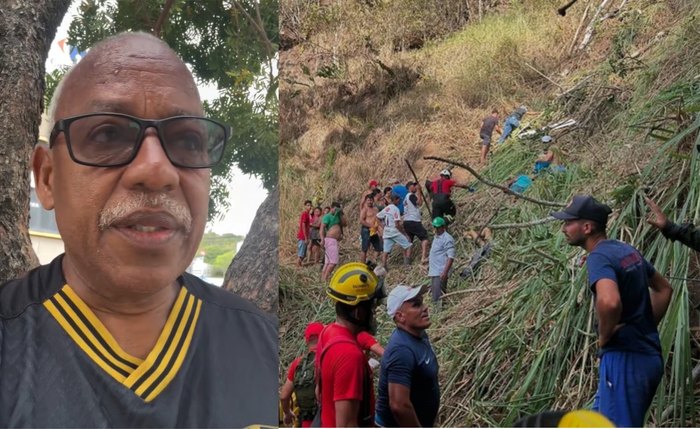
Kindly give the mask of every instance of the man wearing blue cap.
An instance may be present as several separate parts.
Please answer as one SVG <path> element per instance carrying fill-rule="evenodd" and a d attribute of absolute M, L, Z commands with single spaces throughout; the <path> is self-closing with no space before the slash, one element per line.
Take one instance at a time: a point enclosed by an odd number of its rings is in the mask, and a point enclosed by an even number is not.
<path fill-rule="evenodd" d="M 438 381 L 438 372 L 439 368 L 436 357 L 425 331 L 431 324 L 427 306 L 423 301 L 421 286 L 412 287 L 398 284 L 390 293 L 387 300 L 387 312 L 397 325 L 389 340 L 382 359 L 375 418 L 375 423 L 381 427 L 434 427 L 440 403 L 440 391 Z"/>
<path fill-rule="evenodd" d="M 606 226 L 611 209 L 588 195 L 577 195 L 562 211 L 551 213 L 553 217 L 564 221 L 562 231 L 570 245 L 582 247 L 589 253 L 587 260 L 588 284 L 593 293 L 597 317 L 600 366 L 599 374 L 600 379 L 593 409 L 599 411 L 619 427 L 643 427 L 644 416 L 652 401 L 657 387 L 663 375 L 663 363 L 657 326 L 667 310 L 672 294 L 671 286 L 635 248 L 621 241 L 607 239 Z"/>

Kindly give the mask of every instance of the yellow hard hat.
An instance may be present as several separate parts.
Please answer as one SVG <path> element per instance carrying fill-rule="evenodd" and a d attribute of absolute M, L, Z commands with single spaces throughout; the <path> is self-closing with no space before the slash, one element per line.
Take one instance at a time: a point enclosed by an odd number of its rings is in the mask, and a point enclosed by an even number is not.
<path fill-rule="evenodd" d="M 370 270 L 366 264 L 358 262 L 353 262 L 342 265 L 338 268 L 333 275 L 326 291 L 327 295 L 333 300 L 354 306 L 363 301 L 374 299 L 379 281 L 378 277 Z"/>

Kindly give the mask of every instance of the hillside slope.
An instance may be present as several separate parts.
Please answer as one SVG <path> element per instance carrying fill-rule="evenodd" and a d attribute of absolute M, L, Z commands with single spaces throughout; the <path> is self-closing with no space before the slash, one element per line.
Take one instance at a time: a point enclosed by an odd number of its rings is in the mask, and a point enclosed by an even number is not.
<path fill-rule="evenodd" d="M 327 205 L 335 199 L 343 203 L 352 223 L 341 246 L 341 262 L 359 258 L 358 198 L 369 179 L 411 178 L 403 159 L 410 160 L 421 182 L 449 165 L 423 157 L 436 156 L 472 165 L 487 180 L 501 184 L 518 174 L 529 172 L 541 149 L 536 139 L 511 139 L 496 149 L 487 166 L 478 166 L 480 120 L 495 106 L 504 115 L 523 102 L 533 113 L 523 120 L 535 129 L 568 118 L 578 125 L 553 134 L 567 172 L 539 177 L 525 195 L 542 200 L 564 203 L 575 193 L 590 193 L 614 207 L 608 234 L 636 245 L 661 273 L 671 277 L 675 291 L 671 309 L 661 328 L 667 373 L 650 416 L 652 426 L 697 425 L 698 391 L 689 376 L 699 361 L 698 281 L 698 258 L 691 250 L 665 240 L 644 222 L 646 210 L 641 197 L 647 191 L 675 220 L 700 219 L 700 182 L 697 151 L 700 102 L 700 12 L 694 1 L 620 1 L 595 13 L 601 1 L 580 1 L 563 19 L 554 13 L 559 4 L 548 0 L 525 2 L 488 2 L 482 11 L 444 11 L 460 2 L 426 2 L 424 9 L 411 9 L 412 0 L 375 2 L 332 2 L 300 12 L 289 49 L 282 53 L 280 180 L 280 364 L 285 367 L 303 346 L 298 333 L 309 320 L 332 321 L 332 310 L 323 292 L 318 266 L 295 269 L 295 235 L 302 200 L 315 197 Z M 446 307 L 429 330 L 441 365 L 442 406 L 439 420 L 442 426 L 510 426 L 519 416 L 551 408 L 581 408 L 590 404 L 598 373 L 591 304 L 585 289 L 585 271 L 578 262 L 582 252 L 567 245 L 554 222 L 516 228 L 499 226 L 545 219 L 552 208 L 514 198 L 475 180 L 465 169 L 455 167 L 456 178 L 472 182 L 476 192 L 457 191 L 458 217 L 450 231 L 458 241 L 458 273 L 478 246 L 463 235 L 491 224 L 495 252 L 474 277 L 460 279 L 454 274 Z M 388 284 L 428 282 L 418 266 L 391 270 Z M 393 326 L 381 314 L 379 339 L 386 339 Z M 598 17 L 588 45 L 579 50 L 592 18 Z M 461 16 L 464 22 L 440 20 L 439 16 Z"/>

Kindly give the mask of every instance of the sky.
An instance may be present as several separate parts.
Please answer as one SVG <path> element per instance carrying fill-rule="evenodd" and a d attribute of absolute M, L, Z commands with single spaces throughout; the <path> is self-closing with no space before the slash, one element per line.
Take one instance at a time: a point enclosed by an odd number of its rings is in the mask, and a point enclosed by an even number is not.
<path fill-rule="evenodd" d="M 207 224 L 207 231 L 212 231 L 219 234 L 232 233 L 238 235 L 246 235 L 249 230 L 258 208 L 268 194 L 260 180 L 252 176 L 243 174 L 235 165 L 232 169 L 232 178 L 228 186 L 230 196 L 229 200 L 230 208 L 222 220 L 216 220 Z M 74 1 L 71 5 L 68 12 L 57 30 L 56 36 L 51 46 L 46 64 L 46 71 L 50 72 L 62 66 L 68 66 L 72 64 L 69 52 L 65 45 L 63 50 L 58 42 L 66 38 L 70 23 L 77 13 L 80 1 Z M 211 86 L 199 86 L 200 94 L 203 99 L 210 100 L 217 96 L 216 88 Z"/>

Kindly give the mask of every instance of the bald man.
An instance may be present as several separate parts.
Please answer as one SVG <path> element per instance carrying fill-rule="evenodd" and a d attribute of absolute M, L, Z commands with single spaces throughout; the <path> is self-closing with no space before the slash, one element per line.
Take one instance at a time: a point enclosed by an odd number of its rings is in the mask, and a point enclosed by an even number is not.
<path fill-rule="evenodd" d="M 205 117 L 195 81 L 184 63 L 163 41 L 144 33 L 124 33 L 100 42 L 63 78 L 48 111 L 53 128 L 48 145 L 38 144 L 31 160 L 37 195 L 45 209 L 53 209 L 66 251 L 54 261 L 0 287 L 0 426 L 177 427 L 241 427 L 254 424 L 275 425 L 277 400 L 277 328 L 274 320 L 243 299 L 185 273 L 200 243 L 207 217 L 211 167 L 220 161 L 231 127 Z"/>

